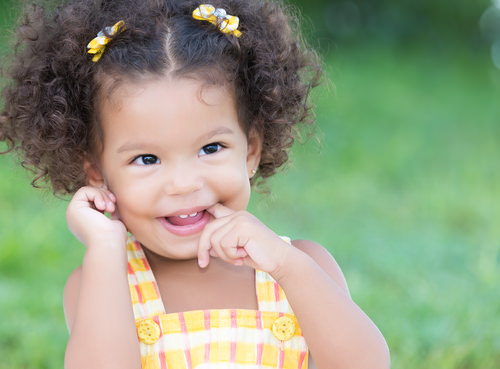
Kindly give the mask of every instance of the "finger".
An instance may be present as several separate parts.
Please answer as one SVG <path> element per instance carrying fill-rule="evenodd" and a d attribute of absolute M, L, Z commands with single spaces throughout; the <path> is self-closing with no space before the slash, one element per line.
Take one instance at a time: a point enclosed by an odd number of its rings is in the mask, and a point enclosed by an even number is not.
<path fill-rule="evenodd" d="M 241 266 L 245 264 L 245 260 L 249 258 L 248 254 L 244 248 L 240 247 L 237 247 L 235 251 L 235 259 L 232 260 L 232 264 L 237 266 Z"/>
<path fill-rule="evenodd" d="M 241 265 L 241 258 L 247 257 L 247 253 L 244 247 L 245 241 L 240 239 L 240 238 L 235 231 L 234 225 L 226 224 L 214 232 L 210 240 L 212 249 L 217 255 L 219 257 L 225 261 L 232 264 Z"/>
<path fill-rule="evenodd" d="M 210 235 L 211 233 L 209 229 L 212 224 L 207 224 L 200 237 L 198 249 L 198 265 L 202 268 L 207 267 L 210 261 L 211 246 L 210 241 Z"/>
<path fill-rule="evenodd" d="M 214 232 L 229 222 L 230 218 L 226 217 L 227 218 L 216 219 L 212 220 L 209 224 L 206 225 L 200 237 L 199 245 L 198 250 L 198 263 L 200 267 L 204 268 L 208 265 L 210 260 L 210 256 L 217 256 L 217 254 L 212 248 L 212 237 Z"/>
<path fill-rule="evenodd" d="M 234 213 L 234 210 L 231 209 L 219 203 L 218 203 L 207 209 L 208 212 L 213 215 L 216 219 L 228 216 Z"/>
<path fill-rule="evenodd" d="M 248 254 L 244 247 L 239 247 L 236 249 L 235 256 L 237 258 L 244 258 L 248 257 Z"/>
<path fill-rule="evenodd" d="M 86 207 L 92 207 L 100 211 L 104 211 L 107 206 L 107 201 L 103 192 L 96 188 L 89 187 L 82 189 L 81 194 L 77 199 L 80 205 Z"/>
<path fill-rule="evenodd" d="M 101 212 L 107 212 L 111 213 L 115 211 L 115 204 L 116 198 L 109 191 L 102 189 L 88 186 L 82 188 L 75 194 L 74 198 L 74 202 L 75 206 L 82 207 L 91 207 Z"/>
<path fill-rule="evenodd" d="M 220 220 L 219 221 L 216 219 L 207 225 L 204 230 L 200 238 L 198 252 L 198 262 L 199 266 L 203 268 L 209 265 L 210 257 L 221 257 L 225 260 L 225 256 L 223 252 L 220 248 L 220 238 L 224 235 L 223 230 L 221 233 L 221 228 L 223 228 L 227 222 L 226 219 Z"/>
<path fill-rule="evenodd" d="M 110 194 L 112 194 L 108 191 L 103 189 L 99 189 L 94 199 L 94 206 L 95 206 L 97 210 L 104 212 L 113 213 L 115 210 L 115 206 L 112 195 L 111 197 Z"/>
<path fill-rule="evenodd" d="M 107 189 L 103 189 L 102 191 L 104 192 L 109 200 L 110 201 L 113 203 L 116 203 L 117 201 L 116 197 L 112 192 Z"/>
<path fill-rule="evenodd" d="M 202 248 L 204 249 L 200 248 L 198 250 L 198 263 L 199 267 L 204 268 L 205 268 L 209 265 L 210 259 L 210 249 Z"/>
<path fill-rule="evenodd" d="M 106 209 L 103 211 L 108 212 L 111 214 L 115 212 L 116 210 L 116 204 L 117 200 L 115 195 L 111 192 L 109 190 L 105 189 L 104 192 L 106 200 Z"/>
<path fill-rule="evenodd" d="M 114 211 L 110 212 L 110 219 L 113 220 L 120 220 L 120 216 L 117 208 L 116 205 Z"/>

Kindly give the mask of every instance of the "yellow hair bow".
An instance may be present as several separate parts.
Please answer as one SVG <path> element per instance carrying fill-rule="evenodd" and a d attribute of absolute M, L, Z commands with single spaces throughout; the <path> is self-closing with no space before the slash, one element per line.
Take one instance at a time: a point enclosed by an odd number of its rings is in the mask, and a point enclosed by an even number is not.
<path fill-rule="evenodd" d="M 216 8 L 209 4 L 203 4 L 196 8 L 193 12 L 193 18 L 200 20 L 205 20 L 217 26 L 221 32 L 235 35 L 237 37 L 241 37 L 241 32 L 237 29 L 239 25 L 239 18 L 236 16 L 228 15 L 224 9 L 220 8 Z"/>
<path fill-rule="evenodd" d="M 112 36 L 116 35 L 117 33 L 121 32 L 124 27 L 125 22 L 122 20 L 115 24 L 111 27 L 107 27 L 103 30 L 101 30 L 93 40 L 91 40 L 87 46 L 89 54 L 94 54 L 92 61 L 97 62 L 101 57 L 104 51 L 106 46 L 112 38 Z"/>

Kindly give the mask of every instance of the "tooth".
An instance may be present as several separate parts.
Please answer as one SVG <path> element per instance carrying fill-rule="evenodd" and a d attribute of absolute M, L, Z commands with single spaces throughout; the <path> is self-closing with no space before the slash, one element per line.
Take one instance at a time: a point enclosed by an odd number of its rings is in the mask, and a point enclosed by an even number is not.
<path fill-rule="evenodd" d="M 179 215 L 180 218 L 185 219 L 189 216 L 187 215 Z"/>
<path fill-rule="evenodd" d="M 190 217 L 193 217 L 197 215 L 199 213 L 197 212 L 196 212 L 192 214 L 189 214 Z"/>

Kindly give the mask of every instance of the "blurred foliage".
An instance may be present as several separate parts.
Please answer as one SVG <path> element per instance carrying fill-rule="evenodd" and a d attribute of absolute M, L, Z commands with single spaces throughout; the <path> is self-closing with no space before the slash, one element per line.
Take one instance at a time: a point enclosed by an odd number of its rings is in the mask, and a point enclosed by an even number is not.
<path fill-rule="evenodd" d="M 295 0 L 313 22 L 305 23 L 308 29 L 316 28 L 315 39 L 322 45 L 335 45 L 335 53 L 325 54 L 326 71 L 335 84 L 335 90 L 326 84 L 316 91 L 319 145 L 313 140 L 294 148 L 289 169 L 270 180 L 271 196 L 254 194 L 249 209 L 279 234 L 315 240 L 329 249 L 344 270 L 353 298 L 381 329 L 390 346 L 394 368 L 415 369 L 427 368 L 462 369 L 497 368 L 500 362 L 500 327 L 497 320 L 500 309 L 498 282 L 500 278 L 500 108 L 500 73 L 490 61 L 490 53 L 479 33 L 480 18 L 494 30 L 496 22 L 492 15 L 482 16 L 490 5 L 489 0 L 371 0 L 343 1 Z M 67 334 L 62 309 L 62 292 L 65 280 L 72 269 L 80 263 L 84 250 L 66 228 L 64 212 L 67 203 L 29 186 L 30 179 L 12 157 L 0 154 L 0 369 L 45 369 L 62 367 Z M 1 38 L 8 35 L 13 12 L 2 0 L 0 7 Z"/>
<path fill-rule="evenodd" d="M 292 0 L 312 22 L 310 33 L 319 41 L 321 46 L 330 46 L 331 42 L 354 41 L 372 41 L 377 39 L 391 43 L 399 44 L 424 40 L 435 43 L 453 43 L 474 45 L 482 40 L 478 28 L 478 20 L 483 12 L 491 4 L 491 0 L 351 0 Z"/>

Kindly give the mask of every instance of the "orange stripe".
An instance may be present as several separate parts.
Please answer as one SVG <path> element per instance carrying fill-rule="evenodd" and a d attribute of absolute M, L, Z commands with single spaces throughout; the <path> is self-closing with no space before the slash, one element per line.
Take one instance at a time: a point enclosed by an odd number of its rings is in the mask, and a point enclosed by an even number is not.
<path fill-rule="evenodd" d="M 205 331 L 210 332 L 211 324 L 210 310 L 205 310 L 204 313 L 204 321 Z M 205 345 L 205 349 L 204 358 L 206 364 L 210 363 L 210 344 L 211 340 L 209 339 L 207 343 Z"/>
<path fill-rule="evenodd" d="M 230 355 L 230 362 L 235 364 L 236 360 L 236 343 L 231 336 Z M 231 313 L 231 333 L 233 333 L 235 329 L 239 328 L 238 327 L 237 320 L 237 313 L 235 310 L 231 310 L 230 315 Z"/>
<path fill-rule="evenodd" d="M 262 365 L 263 347 L 264 344 L 261 340 L 258 344 L 257 342 L 256 363 L 258 365 Z M 256 323 L 256 327 L 259 331 L 259 335 L 263 334 L 262 333 L 263 327 L 262 316 L 262 312 L 260 311 L 256 311 L 256 318 L 257 322 Z"/>
<path fill-rule="evenodd" d="M 278 361 L 278 367 L 279 369 L 283 369 L 284 363 L 284 357 L 285 353 L 283 349 L 283 342 L 280 342 L 279 354 Z"/>
<path fill-rule="evenodd" d="M 192 367 L 191 357 L 188 337 L 189 333 L 187 330 L 186 323 L 184 316 L 185 315 L 181 312 L 182 313 L 178 313 L 181 330 L 183 334 L 185 342 L 185 347 L 184 351 L 187 368 L 191 369 Z"/>
<path fill-rule="evenodd" d="M 303 368 L 304 363 L 306 355 L 306 351 L 301 351 L 301 354 L 299 360 L 299 364 L 298 368 Z M 307 369 L 307 366 L 306 367 Z"/>
<path fill-rule="evenodd" d="M 274 282 L 274 287 L 275 301 L 278 302 L 281 300 L 280 295 L 280 288 L 278 284 L 279 283 Z"/>

